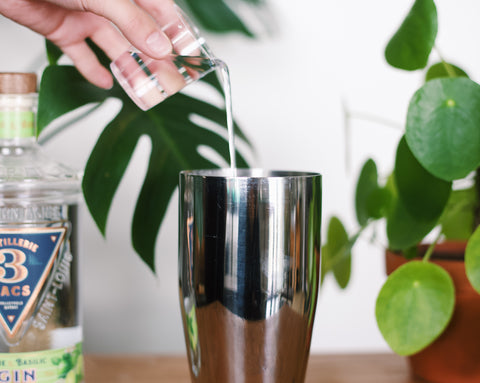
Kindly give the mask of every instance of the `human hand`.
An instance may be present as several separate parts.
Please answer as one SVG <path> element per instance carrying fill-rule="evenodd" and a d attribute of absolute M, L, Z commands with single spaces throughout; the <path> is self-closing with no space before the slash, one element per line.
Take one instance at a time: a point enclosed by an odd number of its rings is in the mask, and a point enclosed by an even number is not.
<path fill-rule="evenodd" d="M 175 12 L 173 0 L 138 0 L 134 3 L 129 0 L 0 0 L 0 13 L 14 21 L 25 26 L 42 35 L 59 47 L 66 55 L 70 57 L 77 68 L 88 81 L 102 88 L 110 88 L 113 84 L 113 79 L 109 71 L 101 65 L 84 39 L 89 38 L 96 44 L 113 60 L 126 50 L 131 44 L 150 57 L 160 59 L 171 52 L 171 43 L 158 25 L 173 17 Z"/>

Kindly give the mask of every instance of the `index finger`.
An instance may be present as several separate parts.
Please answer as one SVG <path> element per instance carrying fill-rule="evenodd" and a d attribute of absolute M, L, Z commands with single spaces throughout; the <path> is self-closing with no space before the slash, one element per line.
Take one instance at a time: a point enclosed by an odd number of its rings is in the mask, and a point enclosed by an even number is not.
<path fill-rule="evenodd" d="M 76 7 L 94 13 L 111 21 L 121 32 L 131 44 L 144 53 L 154 58 L 160 59 L 171 53 L 171 44 L 166 35 L 162 32 L 161 28 L 150 14 L 146 10 L 129 0 L 74 0 Z M 71 1 L 48 0 L 62 6 L 69 5 L 74 9 Z M 168 5 L 173 8 L 173 1 L 168 0 L 169 4 L 162 0 L 157 3 Z M 162 6 L 154 6 L 155 12 L 162 10 Z"/>
<path fill-rule="evenodd" d="M 172 0 L 136 0 L 137 4 L 150 14 L 161 27 L 178 18 L 177 12 L 175 8 L 175 2 Z"/>

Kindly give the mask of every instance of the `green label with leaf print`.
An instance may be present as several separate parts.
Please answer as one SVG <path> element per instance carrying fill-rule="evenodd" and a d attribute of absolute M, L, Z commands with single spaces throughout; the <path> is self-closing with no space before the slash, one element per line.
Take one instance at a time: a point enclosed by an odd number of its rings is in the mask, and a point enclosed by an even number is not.
<path fill-rule="evenodd" d="M 17 353 L 4 353 L 0 354 L 0 383 L 80 383 L 84 381 L 84 371 L 82 349 L 82 343 L 77 343 L 75 346 L 59 349 L 35 352 Z"/>
<path fill-rule="evenodd" d="M 0 111 L 0 138 L 4 139 L 21 138 L 33 137 L 35 134 L 35 126 L 34 113 L 30 111 Z"/>

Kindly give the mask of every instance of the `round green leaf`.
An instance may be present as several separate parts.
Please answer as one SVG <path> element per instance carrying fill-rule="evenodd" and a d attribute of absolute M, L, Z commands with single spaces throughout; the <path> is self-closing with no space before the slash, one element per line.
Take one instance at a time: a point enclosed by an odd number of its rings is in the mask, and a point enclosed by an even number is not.
<path fill-rule="evenodd" d="M 477 227 L 474 233 L 470 238 L 468 242 L 465 254 L 465 264 L 467 277 L 475 290 L 480 293 L 480 227 Z"/>
<path fill-rule="evenodd" d="M 386 222 L 386 228 L 389 248 L 393 250 L 405 250 L 417 245 L 437 224 L 437 220 L 426 221 L 422 221 L 412 216 L 399 197 L 394 174 L 388 180 L 386 187 L 390 192 L 391 196 Z"/>
<path fill-rule="evenodd" d="M 410 214 L 416 219 L 429 222 L 438 219 L 446 205 L 451 191 L 451 183 L 440 179 L 425 170 L 412 154 L 406 142 L 404 136 L 400 141 L 397 149 L 394 174 L 399 197 Z"/>
<path fill-rule="evenodd" d="M 427 65 L 429 56 L 434 44 L 438 29 L 436 8 L 433 0 L 416 0 L 409 13 L 398 30 L 388 43 L 385 52 L 385 56 L 388 63 L 394 67 L 407 70 L 415 70 L 423 68 Z"/>
<path fill-rule="evenodd" d="M 451 193 L 450 197 L 439 221 L 442 227 L 442 234 L 445 235 L 446 239 L 455 240 L 468 240 L 473 232 L 474 226 L 474 217 L 476 209 L 478 209 L 479 203 L 475 187 L 471 187 L 467 189 L 453 190 Z"/>
<path fill-rule="evenodd" d="M 391 196 L 389 190 L 380 186 L 378 189 L 372 191 L 367 201 L 367 205 L 370 216 L 374 219 L 378 219 L 386 216 L 391 200 Z"/>
<path fill-rule="evenodd" d="M 410 102 L 407 116 L 406 135 L 407 142 L 413 154 L 426 170 L 439 178 L 449 181 L 463 178 L 480 165 L 480 85 L 466 78 L 443 78 L 430 81 L 416 92 Z"/>
<path fill-rule="evenodd" d="M 360 226 L 365 226 L 370 218 L 377 219 L 381 217 L 386 205 L 388 202 L 388 193 L 378 186 L 378 175 L 376 165 L 372 159 L 368 159 L 363 166 L 357 183 L 355 198 L 355 204 L 357 220 Z"/>
<path fill-rule="evenodd" d="M 455 293 L 452 279 L 446 271 L 435 264 L 419 261 L 412 261 L 399 268 L 390 275 L 380 292 L 376 304 L 376 317 L 379 328 L 383 336 L 393 351 L 400 355 L 411 355 L 421 350 L 435 340 L 444 330 L 452 317 L 455 303 Z"/>
<path fill-rule="evenodd" d="M 338 284 L 341 288 L 345 288 L 348 284 L 351 273 L 351 247 L 347 232 L 340 220 L 336 217 L 332 217 L 329 222 L 327 234 L 327 248 L 325 252 L 328 256 L 329 265 L 327 266 L 327 270 L 331 269 Z"/>
<path fill-rule="evenodd" d="M 321 247 L 321 258 L 320 256 L 321 267 L 320 269 L 321 273 L 320 284 L 323 285 L 323 284 L 325 277 L 328 273 L 330 271 L 329 266 L 329 259 L 331 258 L 328 246 L 326 244 Z"/>
<path fill-rule="evenodd" d="M 418 247 L 419 246 L 412 246 L 412 247 L 402 250 L 402 253 L 405 258 L 409 260 L 413 259 L 419 256 Z"/>
<path fill-rule="evenodd" d="M 470 77 L 462 69 L 452 64 L 444 62 L 440 62 L 433 65 L 428 69 L 425 79 L 425 81 L 429 81 L 437 78 L 454 77 Z"/>
<path fill-rule="evenodd" d="M 401 200 L 397 198 L 392 202 L 392 206 L 388 216 L 387 217 L 387 226 L 386 228 L 389 248 L 393 250 L 403 250 L 416 245 L 436 226 L 438 220 L 426 221 L 421 221 L 412 216 L 405 207 Z"/>

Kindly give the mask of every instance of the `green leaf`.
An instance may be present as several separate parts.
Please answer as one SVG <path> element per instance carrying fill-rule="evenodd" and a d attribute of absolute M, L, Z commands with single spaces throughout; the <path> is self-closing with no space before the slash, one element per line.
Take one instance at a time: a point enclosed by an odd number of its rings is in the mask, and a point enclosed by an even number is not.
<path fill-rule="evenodd" d="M 383 189 L 378 186 L 378 175 L 376 165 L 372 159 L 368 159 L 363 166 L 358 181 L 355 196 L 355 204 L 357 220 L 360 226 L 365 226 L 371 218 L 376 219 L 380 218 L 384 215 L 389 199 L 389 194 Z"/>
<path fill-rule="evenodd" d="M 49 40 L 45 40 L 46 46 L 46 52 L 49 65 L 56 65 L 58 61 L 61 57 L 63 53 L 60 48 L 53 43 Z"/>
<path fill-rule="evenodd" d="M 326 244 L 321 247 L 321 256 L 320 260 L 321 264 L 320 270 L 321 272 L 320 285 L 323 285 L 324 280 L 326 276 L 331 270 L 331 268 L 329 268 L 329 264 L 331 257 L 331 255 L 329 251 L 329 247 Z"/>
<path fill-rule="evenodd" d="M 59 366 L 62 361 L 62 358 L 58 357 L 54 357 L 50 359 L 51 363 L 56 366 Z"/>
<path fill-rule="evenodd" d="M 330 220 L 327 231 L 327 242 L 322 249 L 322 257 L 324 257 L 322 264 L 322 280 L 327 272 L 332 271 L 338 284 L 342 289 L 346 287 L 350 279 L 351 271 L 351 249 L 356 239 L 356 236 L 354 239 L 350 240 L 344 227 L 340 220 L 336 217 L 332 217 Z"/>
<path fill-rule="evenodd" d="M 465 265 L 467 277 L 475 290 L 480 294 L 480 227 L 477 228 L 469 240 L 466 247 L 465 256 Z"/>
<path fill-rule="evenodd" d="M 387 187 L 390 191 L 391 195 L 391 200 L 387 217 L 387 226 L 386 228 L 389 245 L 390 250 L 404 250 L 415 246 L 436 226 L 437 222 L 435 219 L 429 222 L 425 221 L 421 221 L 412 216 L 404 205 L 402 201 L 398 196 L 398 191 L 395 182 L 395 177 L 393 174 L 387 183 Z"/>
<path fill-rule="evenodd" d="M 424 169 L 411 152 L 403 136 L 400 141 L 397 149 L 394 174 L 399 198 L 410 215 L 416 219 L 429 222 L 439 218 L 448 201 L 451 190 L 451 183 L 440 179 L 434 176 Z"/>
<path fill-rule="evenodd" d="M 429 81 L 437 78 L 460 77 L 470 77 L 462 69 L 450 63 L 445 62 L 441 62 L 433 65 L 428 69 L 426 76 L 425 81 Z"/>
<path fill-rule="evenodd" d="M 179 94 L 161 103 L 152 110 L 144 113 L 134 106 L 125 106 L 120 113 L 105 129 L 93 150 L 86 166 L 83 187 L 85 198 L 99 228 L 104 232 L 109 209 L 115 193 L 137 143 L 142 134 L 149 136 L 152 142 L 152 149 L 147 172 L 136 206 L 132 226 L 132 242 L 136 251 L 153 270 L 154 267 L 154 249 L 156 236 L 170 199 L 178 183 L 178 174 L 181 170 L 199 168 L 217 167 L 199 154 L 197 150 L 201 144 L 213 148 L 228 162 L 228 146 L 225 139 L 210 131 L 194 124 L 189 119 L 190 114 L 196 114 L 222 125 L 225 119 L 225 112 L 210 105 L 183 95 Z M 237 154 L 238 167 L 247 167 L 245 160 Z"/>
<path fill-rule="evenodd" d="M 397 269 L 389 277 L 379 293 L 376 304 L 376 317 L 379 328 L 383 336 L 393 351 L 400 355 L 411 355 L 421 350 L 433 342 L 444 330 L 452 317 L 455 303 L 455 293 L 452 279 L 446 271 L 435 264 L 418 261 L 412 261 Z"/>
<path fill-rule="evenodd" d="M 413 6 L 400 27 L 391 39 L 388 44 L 385 51 L 385 56 L 388 63 L 394 67 L 406 70 L 415 70 L 423 68 L 427 65 L 429 55 L 434 45 L 438 29 L 436 8 L 433 0 L 416 0 Z"/>
<path fill-rule="evenodd" d="M 350 279 L 351 271 L 351 254 L 350 250 L 351 248 L 349 242 L 348 235 L 343 225 L 338 218 L 334 217 L 330 221 L 327 239 L 330 244 L 333 255 L 333 260 L 338 259 L 333 265 L 333 274 L 338 284 L 341 288 L 345 288 L 347 286 Z"/>
<path fill-rule="evenodd" d="M 117 83 L 111 90 L 102 90 L 88 83 L 72 66 L 50 66 L 43 73 L 40 90 L 38 123 L 40 131 L 49 123 L 65 113 L 91 102 L 102 102 L 109 97 L 119 98 L 123 104 L 121 111 L 107 126 L 98 140 L 87 163 L 82 186 L 86 202 L 90 212 L 101 232 L 105 233 L 108 215 L 112 201 L 139 139 L 143 134 L 151 138 L 152 146 L 148 168 L 137 202 L 132 223 L 132 242 L 136 251 L 150 268 L 154 270 L 154 250 L 156 237 L 172 194 L 178 183 L 178 171 L 186 169 L 217 167 L 216 165 L 200 155 L 198 151 L 199 146 L 207 146 L 219 153 L 225 160 L 229 161 L 228 146 L 225 138 L 203 127 L 193 123 L 189 118 L 193 115 L 198 115 L 226 129 L 225 111 L 202 101 L 180 94 L 173 96 L 147 112 L 143 112 L 132 103 Z M 237 163 L 239 167 L 247 167 L 246 161 L 237 152 Z M 247 139 L 236 125 L 237 137 Z"/>
<path fill-rule="evenodd" d="M 474 228 L 475 212 L 479 205 L 478 197 L 474 186 L 470 188 L 461 190 L 453 190 L 447 203 L 447 205 L 439 220 L 442 227 L 442 233 L 445 235 L 446 239 L 455 240 L 468 240 L 473 232 Z"/>
<path fill-rule="evenodd" d="M 419 243 L 436 225 L 437 221 L 426 222 L 420 221 L 411 216 L 400 200 L 396 199 L 393 204 L 392 210 L 387 218 L 387 235 L 390 249 L 395 250 L 401 250 L 409 248 Z"/>
<path fill-rule="evenodd" d="M 402 253 L 405 258 L 410 260 L 415 258 L 419 256 L 418 247 L 419 246 L 413 246 L 409 248 L 407 248 L 402 250 Z"/>
<path fill-rule="evenodd" d="M 410 102 L 407 117 L 406 138 L 411 151 L 424 168 L 437 177 L 448 181 L 463 178 L 480 165 L 480 85 L 466 78 L 443 78 L 429 81 L 417 91 Z"/>
<path fill-rule="evenodd" d="M 119 89 L 115 86 L 111 92 L 94 86 L 86 81 L 82 75 L 73 66 L 48 66 L 42 74 L 39 91 L 39 96 L 37 126 L 37 133 L 40 134 L 45 128 L 49 124 L 59 117 L 80 107 L 92 103 L 98 103 L 102 102 L 111 95 L 119 94 Z"/>
<path fill-rule="evenodd" d="M 188 6 L 197 19 L 202 25 L 202 26 L 211 31 L 221 33 L 238 31 L 250 37 L 253 37 L 253 35 L 240 19 L 224 1 L 225 0 L 204 0 L 200 1 L 196 0 L 183 0 Z"/>

